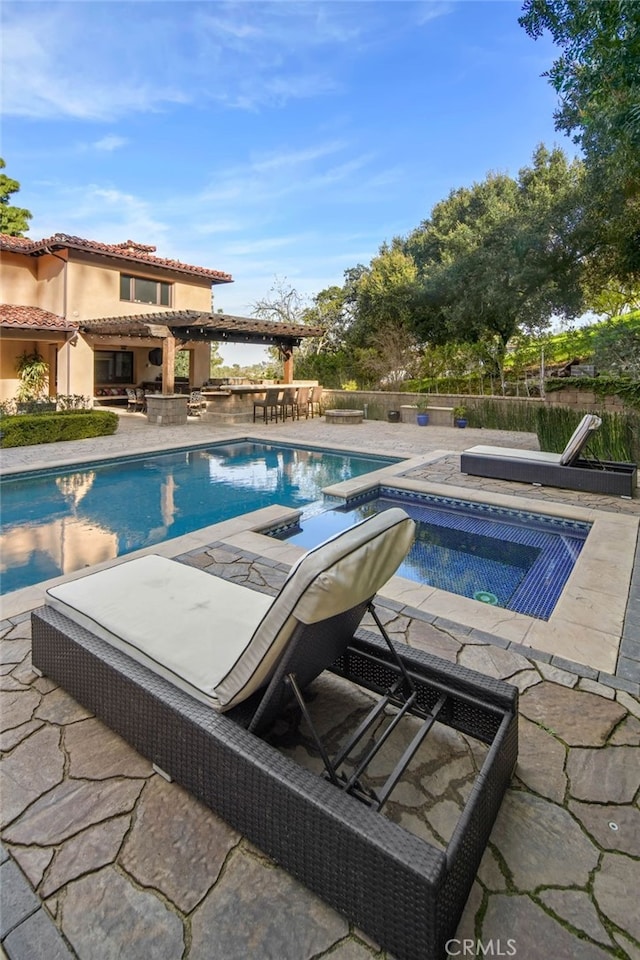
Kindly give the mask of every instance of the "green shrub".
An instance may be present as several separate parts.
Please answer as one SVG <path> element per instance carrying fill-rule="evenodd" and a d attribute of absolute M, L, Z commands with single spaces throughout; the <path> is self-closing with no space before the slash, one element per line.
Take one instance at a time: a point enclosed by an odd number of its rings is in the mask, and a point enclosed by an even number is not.
<path fill-rule="evenodd" d="M 3 417 L 0 426 L 0 446 L 4 448 L 79 439 L 114 434 L 119 423 L 117 414 L 110 411 L 90 411 L 74 410 L 59 413 L 27 414 Z"/>
<path fill-rule="evenodd" d="M 627 461 L 640 462 L 640 416 L 636 414 L 624 414 L 599 412 L 603 424 L 592 436 L 588 444 L 587 452 L 602 460 Z M 537 409 L 538 418 L 537 433 L 541 450 L 558 453 L 562 452 L 573 432 L 584 415 L 584 411 L 579 412 L 565 408 L 545 408 Z"/>
<path fill-rule="evenodd" d="M 512 401 L 502 401 L 497 398 L 493 400 L 470 399 L 465 405 L 467 422 L 470 427 L 483 427 L 488 429 L 535 433 L 537 429 L 536 413 L 539 406 L 535 403 Z"/>

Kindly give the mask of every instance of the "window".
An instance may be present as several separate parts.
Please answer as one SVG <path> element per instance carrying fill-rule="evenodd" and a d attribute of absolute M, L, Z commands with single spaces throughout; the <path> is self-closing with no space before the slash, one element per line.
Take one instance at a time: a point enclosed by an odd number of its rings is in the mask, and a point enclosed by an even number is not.
<path fill-rule="evenodd" d="M 171 306 L 171 284 L 164 282 L 128 275 L 120 274 L 120 299 L 126 301 Z"/>
<path fill-rule="evenodd" d="M 95 367 L 94 374 L 96 383 L 133 383 L 133 351 L 95 351 Z"/>

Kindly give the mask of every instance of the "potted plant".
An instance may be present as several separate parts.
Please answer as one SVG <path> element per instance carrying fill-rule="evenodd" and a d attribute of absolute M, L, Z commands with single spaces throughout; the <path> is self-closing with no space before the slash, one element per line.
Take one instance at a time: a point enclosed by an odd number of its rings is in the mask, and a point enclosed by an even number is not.
<path fill-rule="evenodd" d="M 45 400 L 49 381 L 49 368 L 47 363 L 35 348 L 30 354 L 25 350 L 16 362 L 16 371 L 20 381 L 16 394 L 17 408 L 18 412 L 32 412 L 37 409 L 45 407 Z M 50 407 L 52 405 L 50 401 L 46 406 Z M 55 402 L 52 408 L 55 409 Z"/>
<path fill-rule="evenodd" d="M 416 419 L 418 425 L 423 426 L 428 425 L 429 421 L 428 409 L 429 403 L 427 398 L 420 397 L 417 402 L 417 415 Z"/>
<path fill-rule="evenodd" d="M 453 407 L 453 415 L 454 421 L 457 427 L 461 428 L 465 428 L 468 422 L 466 416 L 467 412 L 465 407 L 461 405 Z"/>

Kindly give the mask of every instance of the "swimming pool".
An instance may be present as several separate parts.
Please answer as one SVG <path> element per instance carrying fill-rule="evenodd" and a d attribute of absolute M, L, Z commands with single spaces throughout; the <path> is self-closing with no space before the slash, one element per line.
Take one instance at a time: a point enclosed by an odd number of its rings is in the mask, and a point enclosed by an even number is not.
<path fill-rule="evenodd" d="M 318 500 L 324 487 L 396 463 L 398 459 L 237 440 L 229 443 L 87 464 L 78 467 L 17 475 L 2 479 L 2 524 L 0 531 L 2 590 L 6 593 L 128 553 L 274 503 L 298 508 Z"/>
<path fill-rule="evenodd" d="M 587 523 L 425 494 L 413 493 L 382 487 L 377 494 L 348 505 L 319 512 L 315 506 L 302 517 L 299 524 L 273 532 L 273 536 L 308 548 L 373 513 L 399 505 L 418 523 L 414 546 L 398 570 L 398 575 L 463 596 L 543 620 L 549 618 L 582 549 L 591 526 Z"/>

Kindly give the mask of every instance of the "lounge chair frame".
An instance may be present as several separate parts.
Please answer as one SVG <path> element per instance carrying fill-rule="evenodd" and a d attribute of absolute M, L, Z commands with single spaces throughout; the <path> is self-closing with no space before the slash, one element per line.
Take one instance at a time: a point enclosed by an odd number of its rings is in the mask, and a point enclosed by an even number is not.
<path fill-rule="evenodd" d="M 491 745 L 446 850 L 440 850 L 279 752 L 246 727 L 259 713 L 249 701 L 229 713 L 218 713 L 49 606 L 33 612 L 33 666 L 56 682 L 161 769 L 400 960 L 442 960 L 447 939 L 453 937 L 517 758 L 517 688 L 400 644 L 395 645 L 410 676 L 422 711 L 429 711 L 444 697 L 437 720 Z M 358 630 L 348 648 L 329 669 L 369 690 L 383 692 L 398 679 L 398 664 L 380 637 Z M 340 614 L 359 623 L 361 609 Z M 325 620 L 328 641 L 336 625 Z"/>
<path fill-rule="evenodd" d="M 475 476 L 529 483 L 587 492 L 632 497 L 637 483 L 637 465 L 633 463 L 577 459 L 570 466 L 527 459 L 518 459 L 517 452 L 514 448 L 513 457 L 485 455 L 468 450 L 461 453 L 461 472 Z"/>

